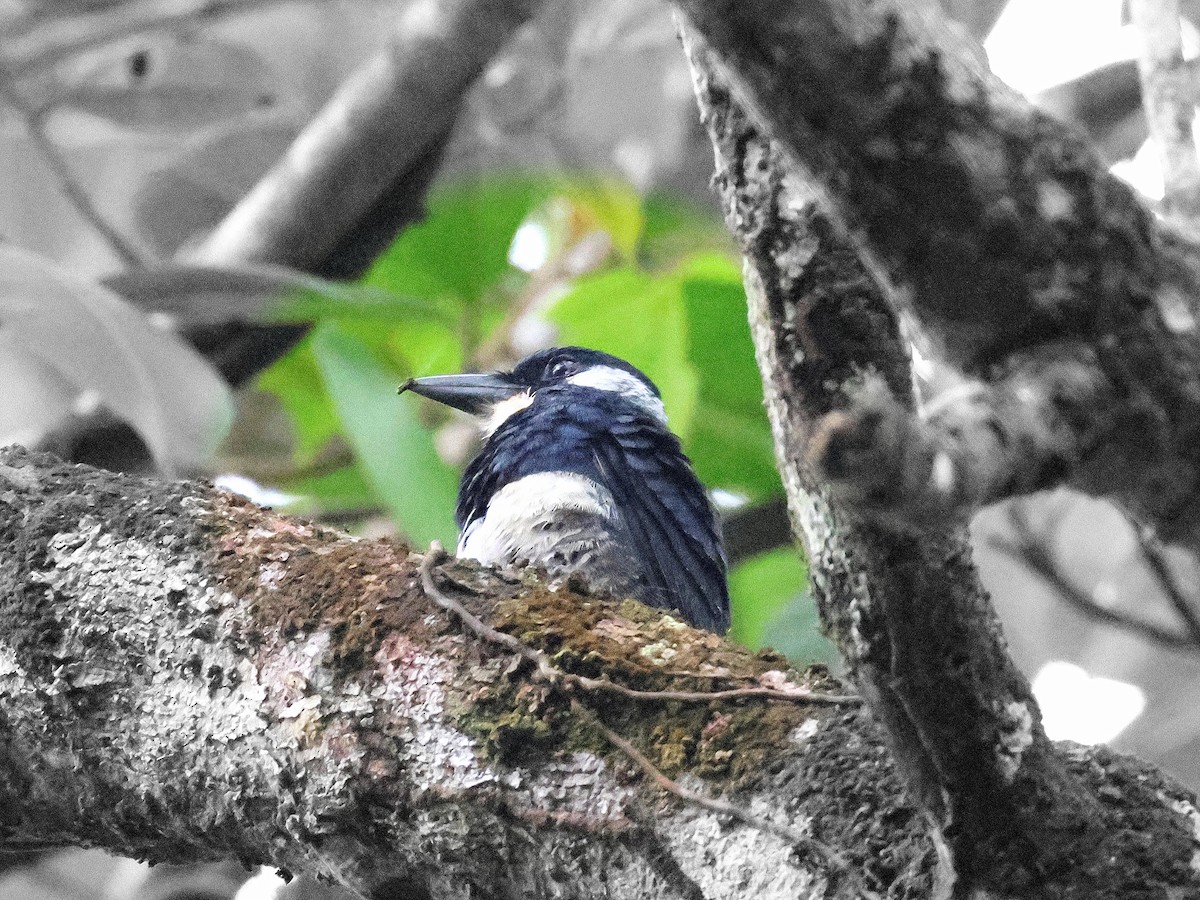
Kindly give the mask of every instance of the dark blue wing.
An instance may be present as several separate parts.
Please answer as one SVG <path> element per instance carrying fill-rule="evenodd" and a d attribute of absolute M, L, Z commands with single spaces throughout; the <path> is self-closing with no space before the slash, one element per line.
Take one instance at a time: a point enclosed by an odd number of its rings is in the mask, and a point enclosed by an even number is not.
<path fill-rule="evenodd" d="M 567 404 L 546 404 L 536 409 L 525 410 L 511 417 L 485 442 L 479 453 L 467 466 L 460 483 L 456 515 L 460 529 L 486 514 L 488 504 L 495 493 L 506 485 L 524 476 L 540 472 L 572 472 L 592 477 L 597 476 L 589 448 L 594 427 L 575 421 Z"/>
<path fill-rule="evenodd" d="M 537 471 L 574 472 L 596 480 L 611 492 L 626 534 L 619 536 L 632 570 L 639 571 L 644 589 L 634 594 L 652 606 L 677 610 L 695 626 L 723 632 L 729 625 L 729 602 L 726 578 L 726 561 L 718 527 L 706 494 L 673 434 L 657 422 L 603 391 L 587 391 L 587 402 L 580 402 L 580 391 L 544 390 L 537 405 L 512 416 L 492 435 L 464 473 L 458 498 L 457 519 L 461 529 L 485 514 L 491 497 L 504 485 Z"/>
<path fill-rule="evenodd" d="M 613 494 L 618 510 L 628 531 L 647 586 L 647 596 L 639 598 L 653 606 L 676 609 L 693 625 L 723 633 L 729 625 L 729 601 L 726 577 L 727 564 L 715 517 L 705 492 L 673 434 L 640 417 L 622 416 L 605 434 L 593 435 L 592 449 L 602 482 Z"/>

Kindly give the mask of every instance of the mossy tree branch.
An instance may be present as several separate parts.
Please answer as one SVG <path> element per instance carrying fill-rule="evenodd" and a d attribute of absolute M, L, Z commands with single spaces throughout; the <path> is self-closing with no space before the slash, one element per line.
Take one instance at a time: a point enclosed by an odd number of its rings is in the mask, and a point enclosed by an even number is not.
<path fill-rule="evenodd" d="M 402 885 L 432 898 L 554 895 L 572 898 L 668 898 L 928 896 L 935 854 L 916 809 L 907 805 L 874 726 L 852 708 L 750 699 L 697 703 L 571 691 L 537 675 L 524 657 L 465 628 L 422 588 L 422 557 L 395 543 L 357 540 L 193 483 L 166 484 L 74 466 L 12 447 L 0 452 L 0 851 L 78 844 L 167 862 L 232 857 L 335 878 L 365 895 Z M 754 684 L 807 686 L 823 676 L 785 671 L 779 656 L 750 653 L 637 604 L 548 591 L 528 574 L 514 578 L 452 561 L 425 571 L 481 621 L 535 649 L 561 670 L 647 689 L 709 690 Z M 1107 786 L 1111 848 L 1138 835 L 1153 845 L 1159 882 L 1196 887 L 1190 817 L 1199 817 L 1186 794 L 1146 767 L 1101 751 L 1077 751 L 1063 763 L 1092 792 Z M 680 796 L 662 789 L 606 732 L 618 735 L 686 791 Z M 710 796 L 743 811 L 736 818 L 686 802 L 687 794 Z M 828 859 L 787 842 L 797 832 L 829 847 Z M 1145 862 L 1115 886 L 1148 876 Z"/>
<path fill-rule="evenodd" d="M 363 541 L 264 510 L 198 483 L 162 484 L 61 463 L 11 448 L 0 458 L 0 849 L 96 844 L 121 854 L 178 862 L 227 857 L 331 876 L 366 894 L 396 881 L 421 888 L 420 896 L 734 897 L 749 883 L 763 897 L 865 896 L 895 882 L 920 890 L 933 854 L 912 809 L 905 806 L 875 731 L 854 708 L 752 697 L 701 703 L 577 689 L 539 675 L 528 659 L 464 626 L 422 587 L 421 556 L 391 542 Z M 765 685 L 784 691 L 823 680 L 789 671 L 780 656 L 750 653 L 633 602 L 601 601 L 449 561 L 425 573 L 481 621 L 535 649 L 563 671 L 644 689 L 696 692 Z M 740 820 L 667 794 L 593 722 L 626 739 L 687 792 L 724 800 L 745 813 Z M 806 835 L 836 850 L 837 867 L 782 836 Z"/>

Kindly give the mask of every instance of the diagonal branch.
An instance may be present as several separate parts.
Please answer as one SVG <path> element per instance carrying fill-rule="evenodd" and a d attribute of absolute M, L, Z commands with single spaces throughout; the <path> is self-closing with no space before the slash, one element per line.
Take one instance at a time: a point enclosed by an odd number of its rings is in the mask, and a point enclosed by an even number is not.
<path fill-rule="evenodd" d="M 14 111 L 24 123 L 27 134 L 46 166 L 55 177 L 62 192 L 84 221 L 100 235 L 127 267 L 143 269 L 151 262 L 107 218 L 98 208 L 58 148 L 47 134 L 42 114 L 24 100 L 17 87 L 12 84 L 4 70 L 0 67 L 0 99 Z"/>
<path fill-rule="evenodd" d="M 915 445 L 896 440 L 870 449 L 908 477 L 892 485 L 886 503 L 861 502 L 853 468 L 846 498 L 860 514 L 908 517 L 906 507 L 935 508 L 934 519 L 966 515 L 975 504 L 1063 481 L 1096 496 L 1111 497 L 1154 525 L 1165 540 L 1200 547 L 1200 447 L 1191 424 L 1200 420 L 1200 276 L 1138 199 L 1071 130 L 1048 118 L 989 74 L 979 48 L 948 27 L 934 3 L 823 0 L 788 6 L 769 0 L 678 0 L 677 5 L 711 45 L 754 121 L 775 139 L 781 151 L 805 172 L 840 234 L 871 275 L 893 312 L 910 314 L 955 367 L 984 387 L 986 415 L 1009 423 L 989 442 L 986 422 L 974 433 L 982 452 L 967 449 L 933 471 L 930 450 L 956 442 L 955 417 L 932 422 L 900 402 L 881 413 L 878 403 L 841 400 L 839 427 L 855 438 L 927 435 Z M 1055 352 L 1072 367 L 1050 396 L 1026 405 L 1010 387 L 1042 376 Z M 1033 479 L 1017 460 L 1023 454 L 992 452 L 1010 438 L 1034 455 Z M 1040 427 L 1048 409 L 1065 404 L 1068 427 Z M 835 459 L 826 475 L 841 475 Z"/>
<path fill-rule="evenodd" d="M 399 18 L 391 45 L 355 72 L 321 113 L 295 141 L 285 157 L 238 205 L 197 252 L 199 262 L 238 261 L 275 262 L 308 271 L 328 256 L 342 237 L 395 179 L 441 142 L 454 120 L 461 97 L 508 37 L 536 11 L 541 0 L 418 0 Z"/>
<path fill-rule="evenodd" d="M 1062 600 L 1087 617 L 1139 635 L 1168 648 L 1178 650 L 1200 650 L 1200 642 L 1194 634 L 1186 634 L 1165 627 L 1136 614 L 1104 607 L 1066 576 L 1054 558 L 1045 539 L 1034 532 L 1027 516 L 1014 505 L 1009 510 L 1009 521 L 1016 539 L 992 538 L 988 545 L 1025 566 L 1039 577 L 1057 593 Z"/>
<path fill-rule="evenodd" d="M 780 658 L 754 654 L 633 602 L 600 601 L 460 563 L 424 558 L 390 542 L 359 540 L 263 510 L 197 483 L 165 484 L 71 466 L 9 448 L 0 458 L 0 849 L 83 843 L 164 862 L 230 857 L 335 877 L 362 893 L 400 877 L 437 897 L 557 894 L 571 898 L 733 897 L 753 883 L 767 900 L 802 897 L 863 896 L 867 890 L 919 891 L 930 849 L 902 801 L 871 724 L 857 715 L 789 696 L 783 704 L 743 698 L 690 703 L 555 688 L 532 672 L 531 652 L 564 679 L 601 670 L 637 690 L 695 689 L 696 681 L 752 682 L 780 666 Z M 491 641 L 463 636 L 464 618 L 426 590 L 437 574 L 461 586 L 454 601 Z M 808 689 L 804 675 L 789 671 L 780 691 Z M 872 847 L 892 847 L 884 861 Z"/>
<path fill-rule="evenodd" d="M 1131 21 L 1140 38 L 1138 66 L 1142 85 L 1143 103 L 1151 135 L 1157 145 L 1164 175 L 1164 206 L 1168 212 L 1184 218 L 1193 226 L 1200 222 L 1200 160 L 1193 135 L 1193 125 L 1198 94 L 1193 67 L 1184 61 L 1179 0 L 1130 0 Z"/>

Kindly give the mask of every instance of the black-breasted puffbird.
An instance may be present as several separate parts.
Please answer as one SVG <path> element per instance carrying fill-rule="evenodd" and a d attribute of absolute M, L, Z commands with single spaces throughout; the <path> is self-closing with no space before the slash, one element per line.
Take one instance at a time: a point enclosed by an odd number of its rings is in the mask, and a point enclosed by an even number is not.
<path fill-rule="evenodd" d="M 613 596 L 632 596 L 654 607 L 674 610 L 694 626 L 724 633 L 730 620 L 726 557 L 712 507 L 675 435 L 669 430 L 659 390 L 639 369 L 612 355 L 576 346 L 533 352 L 507 373 L 444 375 L 410 379 L 401 388 L 477 416 L 485 434 L 482 449 L 466 468 L 459 487 L 456 517 L 460 532 L 457 555 L 489 565 L 530 564 L 545 569 L 554 580 L 578 574 L 591 589 Z"/>

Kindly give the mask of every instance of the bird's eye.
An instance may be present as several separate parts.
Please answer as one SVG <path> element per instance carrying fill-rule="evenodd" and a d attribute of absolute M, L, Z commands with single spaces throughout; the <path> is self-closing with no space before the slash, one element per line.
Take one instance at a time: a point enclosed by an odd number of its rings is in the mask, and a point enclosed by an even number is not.
<path fill-rule="evenodd" d="M 546 373 L 548 378 L 553 379 L 561 379 L 566 378 L 573 374 L 578 370 L 575 364 L 568 360 L 559 360 L 550 364 Z"/>

